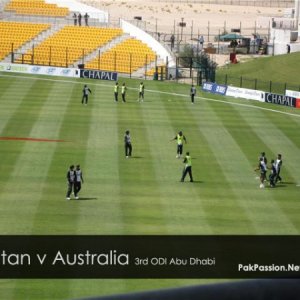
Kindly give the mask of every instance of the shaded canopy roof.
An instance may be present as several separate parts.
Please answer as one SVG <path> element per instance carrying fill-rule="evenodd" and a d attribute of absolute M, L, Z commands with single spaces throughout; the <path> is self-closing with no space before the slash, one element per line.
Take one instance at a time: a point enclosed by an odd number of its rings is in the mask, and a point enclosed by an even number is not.
<path fill-rule="evenodd" d="M 243 39 L 244 37 L 236 33 L 230 33 L 228 34 L 222 35 L 220 36 L 220 40 L 226 41 L 227 40 Z"/>

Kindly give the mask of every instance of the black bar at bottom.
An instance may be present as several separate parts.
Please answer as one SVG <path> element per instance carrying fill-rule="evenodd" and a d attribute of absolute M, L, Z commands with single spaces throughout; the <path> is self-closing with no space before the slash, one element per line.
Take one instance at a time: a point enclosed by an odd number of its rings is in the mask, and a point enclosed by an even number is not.
<path fill-rule="evenodd" d="M 300 278 L 300 236 L 0 236 L 0 278 L 216 278 Z"/>

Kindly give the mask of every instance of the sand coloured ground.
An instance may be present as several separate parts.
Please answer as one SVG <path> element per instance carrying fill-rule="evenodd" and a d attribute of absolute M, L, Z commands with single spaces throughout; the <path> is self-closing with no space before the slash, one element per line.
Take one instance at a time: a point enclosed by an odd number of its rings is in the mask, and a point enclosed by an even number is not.
<path fill-rule="evenodd" d="M 285 12 L 286 8 L 243 6 L 224 5 L 189 3 L 175 3 L 164 1 L 121 0 L 106 1 L 88 0 L 79 0 L 83 3 L 109 12 L 111 22 L 118 22 L 119 18 L 127 20 L 133 20 L 136 15 L 142 17 L 142 22 L 138 22 L 140 26 L 147 31 L 152 32 L 155 37 L 157 37 L 156 32 L 161 32 L 161 39 L 168 39 L 170 35 L 175 31 L 175 35 L 180 38 L 181 34 L 181 29 L 178 24 L 183 20 L 187 26 L 182 30 L 184 42 L 191 43 L 191 37 L 195 38 L 200 35 L 205 36 L 205 42 L 214 42 L 214 37 L 225 30 L 229 32 L 234 28 L 241 29 L 241 34 L 250 38 L 255 31 L 263 37 L 267 37 L 270 18 L 275 17 L 282 17 Z M 213 58 L 219 65 L 224 65 L 228 60 L 228 55 L 214 55 Z M 247 59 L 244 55 L 240 60 Z"/>

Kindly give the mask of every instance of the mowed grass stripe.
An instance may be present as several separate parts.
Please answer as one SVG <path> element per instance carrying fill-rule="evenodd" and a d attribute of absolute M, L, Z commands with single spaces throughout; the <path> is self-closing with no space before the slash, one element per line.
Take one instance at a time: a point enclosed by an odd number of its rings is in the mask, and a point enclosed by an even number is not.
<path fill-rule="evenodd" d="M 211 107 L 210 103 L 203 101 L 201 104 L 201 115 L 199 116 L 198 127 L 200 134 L 202 134 L 207 145 L 212 153 L 210 159 L 205 159 L 210 163 L 203 169 L 208 171 L 208 177 L 210 180 L 214 179 L 213 185 L 215 186 L 215 190 L 220 190 L 222 193 L 219 193 L 220 199 L 223 204 L 219 203 L 215 208 L 222 207 L 223 218 L 227 219 L 231 223 L 237 221 L 236 227 L 231 227 L 231 232 L 237 233 L 241 232 L 252 233 L 256 232 L 254 222 L 249 214 L 242 201 L 244 201 L 243 197 L 236 192 L 237 180 L 240 176 L 240 169 L 238 166 L 240 162 L 240 149 L 235 149 L 235 148 L 230 140 L 227 136 L 228 134 L 224 128 L 215 112 L 214 107 Z M 212 103 L 212 106 L 217 106 L 222 112 L 225 115 L 230 107 L 220 105 Z M 216 168 L 218 172 L 214 172 L 210 177 L 209 170 L 212 168 Z M 237 207 L 241 215 L 232 215 L 232 212 L 236 212 Z M 229 206 L 223 205 L 227 202 L 232 204 Z M 195 116 L 195 111 L 193 107 L 191 108 Z M 226 165 L 231 164 L 231 161 L 233 165 Z M 240 183 L 238 186 L 241 188 Z"/>
<path fill-rule="evenodd" d="M 282 153 L 285 167 L 287 167 L 288 177 L 292 179 L 296 184 L 300 184 L 300 164 L 298 159 L 294 159 L 300 151 L 300 137 L 299 133 L 300 127 L 300 120 L 294 120 L 289 117 L 283 118 L 276 118 L 271 114 L 264 112 L 264 114 L 266 117 L 270 131 L 276 131 L 275 137 L 267 132 L 265 138 L 268 144 L 270 143 L 270 147 L 272 147 L 274 155 L 274 159 L 276 158 L 278 153 Z"/>
<path fill-rule="evenodd" d="M 228 130 L 223 120 L 229 112 L 229 107 L 224 107 L 207 102 L 207 106 L 211 108 L 211 119 L 218 127 L 218 131 L 214 132 L 206 127 L 202 127 L 203 134 L 207 136 L 207 139 L 215 153 L 217 159 L 224 173 L 227 177 L 227 181 L 233 189 L 240 204 L 244 209 L 250 220 L 252 220 L 252 224 L 256 231 L 254 234 L 266 234 L 286 232 L 293 233 L 297 233 L 297 230 L 274 200 L 272 196 L 273 191 L 268 189 L 262 190 L 258 188 L 255 189 L 256 183 L 251 184 L 249 179 L 253 177 L 253 166 L 241 149 L 238 142 L 232 136 Z M 274 232 L 275 223 L 278 228 L 278 232 Z M 238 123 L 233 126 L 239 126 Z"/>
<path fill-rule="evenodd" d="M 70 164 L 80 161 L 81 154 L 76 145 L 75 137 L 78 133 L 76 123 L 76 119 L 78 116 L 78 108 L 74 104 L 77 92 L 74 88 L 75 84 L 69 84 L 54 82 L 53 87 L 54 93 L 50 94 L 50 98 L 48 102 L 48 107 L 51 113 L 56 113 L 55 117 L 56 125 L 52 124 L 48 129 L 49 131 L 56 132 L 56 138 L 69 141 L 64 143 L 55 143 L 51 153 L 50 167 L 45 178 L 45 185 L 42 192 L 34 220 L 33 233 L 36 234 L 64 234 L 76 232 L 77 228 L 77 221 L 78 211 L 75 205 L 71 201 L 67 202 L 65 198 L 67 187 L 66 173 Z"/>
<path fill-rule="evenodd" d="M 254 152 L 252 150 L 252 159 L 257 158 L 262 151 L 266 152 L 266 155 L 270 164 L 271 159 L 276 159 L 278 153 L 286 153 L 286 158 L 294 157 L 299 150 L 298 144 L 300 140 L 297 133 L 297 120 L 291 117 L 274 115 L 268 112 L 255 112 L 250 110 L 235 107 L 233 111 L 233 116 L 241 125 L 238 130 L 234 130 L 231 132 L 236 134 L 236 140 L 243 141 L 242 145 L 247 149 L 244 143 L 247 143 L 249 148 L 255 149 L 256 148 L 261 150 Z M 297 160 L 289 160 L 289 158 L 285 164 L 289 168 L 286 168 L 286 172 L 288 181 L 293 179 L 294 183 L 300 181 L 299 175 L 297 171 L 300 167 Z M 258 137 L 258 140 L 257 140 L 252 137 Z M 254 164 L 258 164 L 256 160 Z"/>
<path fill-rule="evenodd" d="M 10 172 L 7 171 L 7 179 L 0 192 L 2 198 L 6 201 L 3 205 L 4 216 L 0 220 L 3 229 L 7 233 L 30 233 L 32 226 L 32 220 L 34 216 L 37 203 L 44 183 L 45 173 L 51 161 L 45 159 L 45 153 L 48 153 L 49 149 L 53 148 L 53 145 L 41 145 L 37 142 L 21 141 L 8 141 L 5 143 L 9 150 L 14 144 L 18 150 L 17 155 L 10 155 L 10 152 L 6 153 L 6 161 L 10 168 Z M 17 115 L 20 123 L 14 126 L 13 121 L 7 125 L 7 131 L 12 131 L 15 126 L 15 131 L 13 136 L 20 136 L 20 132 L 23 122 L 26 124 L 26 133 L 25 137 L 32 137 L 41 132 L 38 123 L 39 116 L 46 110 L 43 106 L 44 102 L 35 98 L 39 103 L 35 116 L 29 119 L 26 115 L 30 112 L 34 104 L 28 99 L 28 94 L 32 98 L 32 93 L 28 92 L 27 97 L 25 97 L 21 106 L 18 110 Z M 51 86 L 49 82 L 45 88 L 50 95 L 51 92 Z"/>
<path fill-rule="evenodd" d="M 18 78 L 1 78 L 1 89 L 3 84 L 4 86 L 3 93 L 0 94 L 0 101 L 1 105 L 0 116 L 1 121 L 0 124 L 0 136 L 3 137 L 7 136 L 7 129 L 13 126 L 14 123 L 13 118 L 14 116 L 26 97 L 26 95 L 35 81 L 31 80 L 27 85 L 24 81 L 20 82 Z M 5 141 L 1 141 L 1 146 L 0 150 L 2 159 L 1 164 L 1 172 L 6 175 L 0 177 L 0 182 L 2 187 L 9 181 L 10 175 L 13 171 L 16 162 L 24 145 L 24 143 Z M 14 137 L 18 132 L 11 133 Z M 19 89 L 15 88 L 15 85 L 20 87 Z M 3 188 L 0 190 L 0 196 L 2 191 L 3 193 Z M 16 127 L 15 130 L 19 130 Z"/>
<path fill-rule="evenodd" d="M 119 182 L 119 151 L 118 142 L 119 140 L 118 131 L 117 108 L 112 101 L 112 89 L 100 86 L 90 86 L 92 91 L 88 106 L 82 106 L 82 110 L 85 115 L 87 130 L 85 138 L 86 142 L 81 146 L 84 146 L 84 163 L 82 167 L 85 182 L 82 187 L 82 192 L 79 194 L 82 200 L 76 203 L 79 209 L 78 222 L 78 228 L 80 228 L 80 233 L 89 234 L 122 234 L 124 231 L 122 217 L 122 213 L 119 194 L 120 193 Z M 95 226 L 95 224 L 101 224 L 101 226 Z"/>
<path fill-rule="evenodd" d="M 191 124 L 188 133 L 188 144 L 184 146 L 186 150 L 190 150 L 193 160 L 193 168 L 194 180 L 200 181 L 200 184 L 194 186 L 201 204 L 206 216 L 206 222 L 210 225 L 212 233 L 217 234 L 228 232 L 235 232 L 238 226 L 240 231 L 251 232 L 251 222 L 235 195 L 233 189 L 231 189 L 227 178 L 223 171 L 217 158 L 215 151 L 209 142 L 210 136 L 205 136 L 202 132 L 202 128 L 210 127 L 213 131 L 217 130 L 217 126 L 211 118 L 209 109 L 201 102 L 192 105 L 189 101 L 184 101 L 185 105 L 180 108 L 188 120 L 188 124 Z M 200 231 L 206 234 L 210 232 Z"/>
<path fill-rule="evenodd" d="M 202 213 L 198 206 L 197 202 L 191 201 L 192 197 L 186 197 L 186 192 L 190 187 L 180 183 L 181 172 L 183 167 L 182 160 L 175 159 L 176 153 L 176 142 L 171 140 L 176 134 L 178 128 L 174 129 L 173 120 L 169 118 L 165 105 L 173 106 L 173 104 L 167 100 L 165 96 L 149 94 L 148 96 L 151 101 L 151 105 L 142 105 L 142 116 L 145 121 L 148 138 L 151 142 L 150 150 L 152 154 L 156 180 L 160 195 L 160 200 L 163 216 L 166 220 L 166 234 L 182 234 L 190 229 L 191 224 L 190 220 L 191 216 L 191 211 L 197 211 L 197 221 L 201 218 Z M 206 232 L 210 229 L 202 222 L 202 227 Z M 191 210 L 187 209 L 191 206 L 195 208 Z"/>
<path fill-rule="evenodd" d="M 85 182 L 81 195 L 85 199 L 87 198 L 91 200 L 81 200 L 79 208 L 80 214 L 78 217 L 78 228 L 85 234 L 126 234 L 124 226 L 119 183 L 119 155 L 123 154 L 123 136 L 119 137 L 118 118 L 118 111 L 119 107 L 113 102 L 113 86 L 104 87 L 100 85 L 90 86 L 93 93 L 90 99 L 90 104 L 85 109 L 91 110 L 89 126 L 89 131 L 87 139 L 84 173 Z M 91 280 L 87 281 L 75 280 L 68 281 L 70 288 L 68 298 L 73 299 L 83 296 L 90 295 L 107 295 L 127 290 L 124 280 Z M 101 226 L 94 225 L 101 223 Z"/>
<path fill-rule="evenodd" d="M 4 111 L 1 110 L 1 117 L 3 114 L 9 117 L 8 118 L 4 117 L 5 121 L 2 123 L 6 125 L 2 127 L 1 136 L 6 137 L 29 137 L 30 130 L 34 123 L 37 116 L 33 114 L 30 118 L 27 113 L 27 109 L 28 107 L 32 108 L 34 106 L 29 99 L 29 97 L 33 97 L 32 93 L 32 89 L 34 89 L 39 85 L 35 80 L 29 82 L 28 86 L 22 82 L 16 80 L 16 85 L 20 88 L 12 88 L 20 97 L 15 97 L 12 93 L 5 104 L 5 99 L 1 97 L 1 104 L 3 101 Z M 17 142 L 11 141 L 1 141 L 1 151 L 6 158 L 2 164 L 2 169 L 6 176 L 2 178 L 2 183 L 9 182 L 10 180 L 10 176 L 13 171 L 16 162 L 25 144 Z M 42 107 L 42 103 L 37 103 L 35 113 Z M 8 103 L 11 108 L 5 112 L 5 106 L 6 108 Z M 14 103 L 14 107 L 9 104 Z"/>
<path fill-rule="evenodd" d="M 138 103 L 133 94 L 127 103 L 114 103 L 117 107 L 118 118 L 119 154 L 119 174 L 120 196 L 125 232 L 133 234 L 165 233 L 165 227 L 166 223 L 160 201 L 161 197 L 155 172 L 153 162 L 156 158 L 150 150 L 153 146 L 153 142 L 147 134 L 148 125 L 142 117 L 143 109 L 149 110 L 154 104 L 153 100 L 145 93 L 145 103 Z M 130 130 L 133 147 L 133 154 L 132 158 L 125 159 L 124 138 L 126 129 Z"/>
<path fill-rule="evenodd" d="M 300 224 L 299 215 L 300 210 L 299 199 L 299 187 L 296 186 L 300 181 L 298 169 L 300 168 L 299 161 L 295 158 L 299 152 L 299 148 L 296 144 L 298 139 L 297 131 L 294 126 L 293 122 L 289 123 L 289 118 L 285 117 L 284 118 L 277 116 L 277 118 L 273 118 L 269 113 L 261 112 L 258 114 L 252 115 L 252 122 L 250 116 L 251 114 L 241 111 L 241 115 L 245 115 L 244 121 L 251 122 L 253 129 L 260 137 L 268 147 L 266 151 L 269 163 L 273 157 L 274 160 L 280 152 L 283 156 L 283 164 L 281 172 L 281 176 L 283 179 L 283 183 L 278 183 L 276 188 L 273 190 L 272 197 L 277 204 L 297 229 L 299 233 Z M 289 196 L 287 198 L 287 191 Z"/>
<path fill-rule="evenodd" d="M 143 117 L 147 119 L 147 124 L 153 124 L 153 130 L 149 131 L 155 144 L 159 150 L 155 162 L 157 171 L 157 175 L 163 183 L 162 189 L 163 199 L 163 203 L 167 220 L 169 234 L 185 234 L 187 231 L 190 234 L 207 234 L 212 233 L 210 225 L 207 221 L 207 216 L 202 203 L 201 197 L 198 197 L 198 191 L 201 190 L 201 183 L 197 174 L 194 174 L 195 182 L 191 184 L 187 176 L 185 184 L 180 182 L 184 165 L 183 162 L 183 157 L 179 159 L 176 158 L 177 146 L 177 141 L 172 139 L 182 130 L 188 141 L 188 144 L 184 145 L 184 153 L 189 150 L 195 159 L 194 145 L 190 135 L 192 130 L 188 121 L 189 115 L 186 114 L 185 105 L 185 99 L 172 96 L 158 95 L 153 94 L 154 98 L 157 99 L 157 110 Z"/>
<path fill-rule="evenodd" d="M 1 89 L 0 99 L 1 107 L 0 115 L 1 119 L 0 126 L 0 136 L 3 136 L 3 131 L 6 128 L 7 124 L 14 114 L 22 102 L 24 98 L 34 83 L 34 79 L 28 82 L 20 81 L 19 78 L 12 78 L 0 77 Z M 19 88 L 15 88 L 16 85 Z"/>

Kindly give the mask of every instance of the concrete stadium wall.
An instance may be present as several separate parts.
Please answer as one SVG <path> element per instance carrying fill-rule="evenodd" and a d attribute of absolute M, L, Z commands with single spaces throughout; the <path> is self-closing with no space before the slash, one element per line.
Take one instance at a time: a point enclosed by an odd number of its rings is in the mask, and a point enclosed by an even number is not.
<path fill-rule="evenodd" d="M 68 7 L 70 11 L 76 12 L 80 12 L 82 14 L 88 13 L 91 18 L 94 18 L 99 20 L 99 22 L 103 23 L 107 23 L 109 20 L 109 16 L 108 12 L 103 11 L 87 5 L 81 3 L 75 0 L 45 0 L 46 3 L 51 3 L 55 4 L 60 7 Z"/>
<path fill-rule="evenodd" d="M 270 45 L 274 45 L 274 55 L 286 54 L 287 52 L 287 45 L 288 43 L 291 47 L 291 52 L 299 52 L 300 50 L 300 43 L 298 42 L 291 42 L 291 35 L 294 32 L 288 29 L 280 29 L 272 28 L 271 30 L 270 41 Z M 273 53 L 268 53 L 271 54 Z"/>
<path fill-rule="evenodd" d="M 175 66 L 175 62 L 171 55 L 165 47 L 156 40 L 150 35 L 144 31 L 132 24 L 126 21 L 121 19 L 120 22 L 120 26 L 123 30 L 124 32 L 129 34 L 131 36 L 136 38 L 140 40 L 151 48 L 166 62 L 167 57 L 168 57 L 169 67 Z"/>

